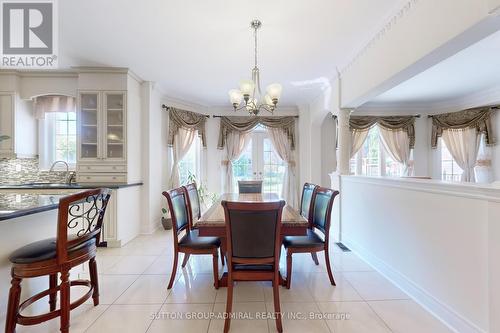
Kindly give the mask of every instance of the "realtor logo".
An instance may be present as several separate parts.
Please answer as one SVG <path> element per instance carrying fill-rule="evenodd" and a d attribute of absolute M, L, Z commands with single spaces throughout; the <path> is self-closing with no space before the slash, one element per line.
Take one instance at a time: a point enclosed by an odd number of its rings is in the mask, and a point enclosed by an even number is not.
<path fill-rule="evenodd" d="M 1 19 L 2 17 L 1 32 L 1 54 L 2 56 L 1 67 L 16 68 L 52 68 L 57 67 L 57 44 L 56 5 L 55 0 L 49 0 L 39 1 L 33 0 L 29 2 L 6 0 L 0 0 L 1 6 Z"/>

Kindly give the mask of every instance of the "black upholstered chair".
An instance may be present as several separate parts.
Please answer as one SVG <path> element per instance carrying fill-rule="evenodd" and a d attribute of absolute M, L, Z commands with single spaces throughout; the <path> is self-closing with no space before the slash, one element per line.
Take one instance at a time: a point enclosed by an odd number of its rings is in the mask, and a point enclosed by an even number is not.
<path fill-rule="evenodd" d="M 171 290 L 175 277 L 177 268 L 179 252 L 184 253 L 183 268 L 191 254 L 209 254 L 213 255 L 213 263 L 214 285 L 217 290 L 219 285 L 218 272 L 218 249 L 220 246 L 220 240 L 216 237 L 199 237 L 198 230 L 192 229 L 190 221 L 191 215 L 188 205 L 188 195 L 184 187 L 179 188 L 161 193 L 166 197 L 171 215 L 174 235 L 174 260 L 170 280 L 167 288 Z M 179 239 L 179 236 L 182 232 L 186 233 Z"/>
<path fill-rule="evenodd" d="M 301 199 L 300 210 L 300 214 L 305 218 L 309 220 L 310 216 L 309 215 L 313 193 L 317 186 L 317 185 L 309 183 L 305 183 L 303 187 Z"/>
<path fill-rule="evenodd" d="M 262 193 L 262 185 L 263 181 L 261 180 L 258 180 L 254 181 L 238 181 L 239 194 L 240 193 Z"/>
<path fill-rule="evenodd" d="M 311 225 L 307 232 L 307 236 L 286 236 L 283 241 L 287 254 L 287 283 L 286 287 L 289 289 L 291 284 L 292 262 L 292 253 L 316 253 L 321 251 L 325 251 L 325 262 L 329 278 L 332 285 L 336 285 L 330 265 L 329 254 L 329 235 L 331 220 L 331 212 L 335 198 L 340 192 L 317 186 L 314 191 L 311 202 L 311 206 L 310 219 Z M 323 235 L 323 239 L 318 234 L 318 232 Z"/>
<path fill-rule="evenodd" d="M 285 201 L 260 203 L 250 202 L 232 202 L 222 201 L 225 213 L 227 249 L 228 283 L 225 326 L 224 324 L 224 332 L 228 332 L 230 327 L 230 314 L 232 310 L 233 281 L 272 281 L 274 298 L 274 306 L 276 317 L 276 326 L 278 331 L 282 332 L 281 314 L 279 296 L 279 261 L 281 245 L 281 216 Z"/>
<path fill-rule="evenodd" d="M 195 221 L 199 220 L 201 217 L 201 208 L 199 196 L 197 187 L 196 183 L 192 183 L 184 186 L 183 187 L 187 194 L 187 203 L 188 211 L 190 215 L 189 220 L 190 229 L 193 230 Z M 182 265 L 184 268 L 191 254 L 185 253 Z M 224 265 L 224 259 L 225 255 L 222 251 L 222 247 L 220 247 L 220 256 L 221 264 Z"/>
<path fill-rule="evenodd" d="M 95 307 L 99 304 L 99 292 L 97 268 L 95 257 L 100 238 L 105 213 L 111 192 L 107 189 L 93 189 L 69 195 L 60 199 L 58 212 L 57 233 L 56 237 L 35 242 L 18 249 L 10 255 L 12 280 L 9 294 L 5 333 L 14 333 L 17 325 L 36 325 L 60 316 L 60 332 L 67 333 L 70 329 L 70 310 L 79 306 L 92 296 Z M 35 295 L 20 303 L 22 279 L 49 276 L 49 288 Z M 26 316 L 21 313 L 32 304 L 47 296 L 49 297 L 49 306 L 50 312 L 33 316 Z M 70 269 L 89 261 L 90 280 L 69 280 Z M 70 290 L 71 286 L 83 286 L 89 288 L 88 292 L 75 301 L 70 302 Z M 60 308 L 56 310 L 58 293 L 60 300 Z M 60 274 L 60 283 L 58 283 L 58 274 Z"/>

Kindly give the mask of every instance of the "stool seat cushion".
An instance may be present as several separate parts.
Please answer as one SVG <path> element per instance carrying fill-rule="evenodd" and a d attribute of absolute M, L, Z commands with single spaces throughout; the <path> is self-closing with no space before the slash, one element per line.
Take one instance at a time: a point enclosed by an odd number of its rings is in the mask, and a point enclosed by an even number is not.
<path fill-rule="evenodd" d="M 292 247 L 293 248 L 303 248 L 320 246 L 324 246 L 324 242 L 313 230 L 307 229 L 307 236 L 288 236 L 284 237 L 283 244 L 286 248 Z"/>
<path fill-rule="evenodd" d="M 9 259 L 12 263 L 21 264 L 28 264 L 56 258 L 56 238 L 50 238 L 34 242 L 29 244 L 16 250 L 10 255 Z M 92 239 L 68 249 L 69 254 L 78 250 L 93 246 L 95 246 L 95 238 Z"/>
<path fill-rule="evenodd" d="M 200 249 L 207 249 L 221 246 L 220 245 L 220 239 L 216 237 L 200 237 L 198 230 L 194 229 L 187 234 L 183 236 L 179 242 L 179 246 Z"/>

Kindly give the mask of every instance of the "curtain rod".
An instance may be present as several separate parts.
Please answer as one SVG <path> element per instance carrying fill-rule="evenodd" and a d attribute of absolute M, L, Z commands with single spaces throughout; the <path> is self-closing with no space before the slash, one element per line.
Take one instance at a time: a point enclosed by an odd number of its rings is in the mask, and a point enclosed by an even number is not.
<path fill-rule="evenodd" d="M 162 104 L 162 108 L 168 111 L 170 107 L 169 107 L 164 104 Z M 208 115 L 200 114 L 202 115 L 206 117 L 206 118 L 210 118 L 210 116 Z"/>
<path fill-rule="evenodd" d="M 337 119 L 338 117 L 338 116 L 332 113 L 331 115 L 333 119 Z M 413 115 L 413 117 L 418 118 L 422 117 L 421 116 L 420 114 L 416 114 L 418 115 Z M 385 116 L 380 116 L 383 117 Z"/>
<path fill-rule="evenodd" d="M 217 115 L 212 115 L 212 118 L 218 118 L 225 117 L 227 116 Z M 298 118 L 300 117 L 296 115 L 295 116 L 291 116 L 291 117 Z M 271 118 L 274 117 L 282 117 L 280 116 L 270 116 Z M 285 115 L 284 117 L 286 117 Z"/>

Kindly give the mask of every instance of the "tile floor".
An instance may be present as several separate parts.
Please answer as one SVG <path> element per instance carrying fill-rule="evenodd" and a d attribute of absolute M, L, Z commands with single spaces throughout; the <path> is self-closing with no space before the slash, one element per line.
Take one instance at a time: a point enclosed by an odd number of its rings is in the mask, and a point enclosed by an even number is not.
<path fill-rule="evenodd" d="M 101 294 L 101 304 L 95 308 L 90 302 L 71 312 L 71 332 L 105 332 L 136 333 L 149 332 L 222 332 L 224 322 L 220 317 L 225 310 L 226 288 L 215 290 L 212 285 L 211 258 L 207 256 L 192 256 L 185 269 L 179 269 L 174 286 L 171 291 L 166 289 L 171 268 L 173 247 L 171 231 L 160 230 L 152 235 L 140 236 L 122 248 L 99 249 L 98 264 Z M 330 286 L 325 268 L 323 255 L 319 255 L 320 265 L 316 267 L 309 255 L 294 255 L 293 277 L 291 290 L 280 288 L 284 332 L 331 332 L 340 333 L 427 332 L 451 332 L 448 328 L 413 301 L 405 294 L 352 253 L 344 253 L 335 246 L 331 250 L 337 287 Z M 273 309 L 271 284 L 264 282 L 246 282 L 236 284 L 233 309 L 240 314 L 241 319 L 232 321 L 231 332 L 275 332 L 275 322 L 265 314 Z M 54 320 L 35 327 L 18 326 L 17 332 L 58 332 L 58 321 Z M 34 305 L 33 311 L 44 311 L 48 305 L 42 300 Z M 85 272 L 79 274 L 85 277 Z"/>

